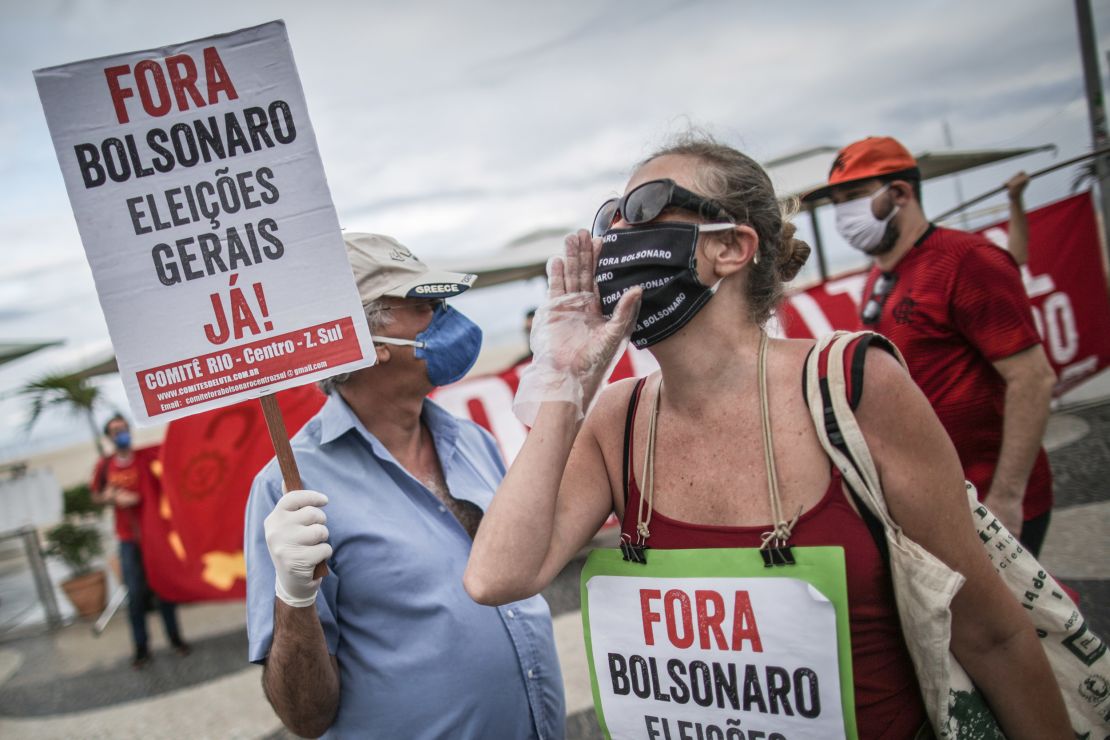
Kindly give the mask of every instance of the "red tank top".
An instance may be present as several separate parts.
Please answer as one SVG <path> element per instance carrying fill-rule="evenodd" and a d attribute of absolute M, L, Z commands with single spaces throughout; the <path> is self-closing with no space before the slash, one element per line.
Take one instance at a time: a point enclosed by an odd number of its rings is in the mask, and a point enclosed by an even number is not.
<path fill-rule="evenodd" d="M 889 572 L 867 526 L 845 498 L 838 469 L 832 467 L 832 480 L 823 498 L 811 509 L 800 515 L 789 543 L 800 546 L 842 546 L 845 552 L 853 671 L 859 738 L 911 739 L 927 720 L 914 670 L 902 637 Z M 652 514 L 648 547 L 658 549 L 678 549 L 760 547 L 762 534 L 770 529 L 771 525 L 737 527 L 696 524 L 675 520 L 655 510 Z M 636 518 L 641 496 L 634 474 L 632 445 L 635 415 L 645 378 L 640 380 L 633 391 L 626 428 L 625 481 L 625 513 L 621 532 L 637 542 Z"/>

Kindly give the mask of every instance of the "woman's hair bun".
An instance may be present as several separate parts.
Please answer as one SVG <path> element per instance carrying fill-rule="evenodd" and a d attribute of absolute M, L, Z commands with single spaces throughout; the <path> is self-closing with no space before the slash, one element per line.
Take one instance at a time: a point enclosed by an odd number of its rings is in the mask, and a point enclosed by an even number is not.
<path fill-rule="evenodd" d="M 781 233 L 781 248 L 777 263 L 778 269 L 783 281 L 788 282 L 795 277 L 807 260 L 811 252 L 810 246 L 805 242 L 793 236 L 797 228 L 791 221 L 784 221 Z"/>

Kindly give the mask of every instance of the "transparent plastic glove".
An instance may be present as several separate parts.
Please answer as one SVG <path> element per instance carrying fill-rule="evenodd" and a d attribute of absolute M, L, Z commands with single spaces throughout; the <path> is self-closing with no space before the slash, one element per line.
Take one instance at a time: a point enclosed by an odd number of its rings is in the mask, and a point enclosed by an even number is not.
<path fill-rule="evenodd" d="M 521 376 L 513 407 L 516 417 L 527 426 L 533 426 L 540 407 L 544 402 L 566 402 L 572 404 L 581 418 L 601 383 L 602 377 L 622 343 L 631 333 L 639 305 L 640 289 L 634 288 L 626 292 L 618 302 L 611 318 L 604 317 L 593 273 L 601 247 L 601 239 L 592 239 L 586 230 L 566 237 L 565 257 L 552 257 L 547 266 L 549 285 L 547 303 L 535 313 L 530 340 L 534 360 Z"/>
<path fill-rule="evenodd" d="M 276 596 L 291 607 L 306 607 L 314 604 L 321 579 L 313 579 L 313 573 L 317 564 L 328 559 L 332 553 L 332 548 L 327 542 L 326 516 L 321 508 L 329 501 L 323 493 L 310 490 L 296 490 L 282 496 L 264 522 L 266 543 L 276 571 Z"/>

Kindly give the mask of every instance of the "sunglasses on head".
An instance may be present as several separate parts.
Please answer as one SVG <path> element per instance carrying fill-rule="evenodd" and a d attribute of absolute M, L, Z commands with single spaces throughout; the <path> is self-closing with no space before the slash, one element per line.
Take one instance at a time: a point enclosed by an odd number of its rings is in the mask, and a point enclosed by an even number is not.
<path fill-rule="evenodd" d="M 861 313 L 861 319 L 864 324 L 868 325 L 876 323 L 880 317 L 883 307 L 897 280 L 897 275 L 890 273 L 881 273 L 873 285 L 872 292 Z"/>
<path fill-rule="evenodd" d="M 670 179 L 658 179 L 641 184 L 622 197 L 607 200 L 596 213 L 592 229 L 592 236 L 600 236 L 612 226 L 618 215 L 629 225 L 641 225 L 656 219 L 667 207 L 678 207 L 706 218 L 719 218 L 734 221 L 722 206 L 680 186 Z"/>

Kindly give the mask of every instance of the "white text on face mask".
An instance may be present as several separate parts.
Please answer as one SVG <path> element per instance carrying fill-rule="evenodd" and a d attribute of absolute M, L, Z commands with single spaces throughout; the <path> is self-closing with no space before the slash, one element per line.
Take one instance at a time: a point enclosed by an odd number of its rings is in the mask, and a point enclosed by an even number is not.
<path fill-rule="evenodd" d="M 629 263 L 634 261 L 650 259 L 669 260 L 673 257 L 671 250 L 645 249 L 634 253 L 625 255 L 618 257 L 601 257 L 598 262 L 598 267 L 600 268 Z"/>
<path fill-rule="evenodd" d="M 642 290 L 647 291 L 665 286 L 673 280 L 673 275 L 668 277 L 658 278 L 637 284 Z M 617 301 L 630 288 L 625 288 L 624 290 L 606 295 L 602 297 L 602 304 L 608 305 Z"/>
<path fill-rule="evenodd" d="M 640 329 L 645 329 L 651 326 L 660 320 L 667 317 L 681 306 L 684 302 L 686 297 L 686 293 L 680 293 L 670 305 L 646 318 L 635 328 Z"/>

